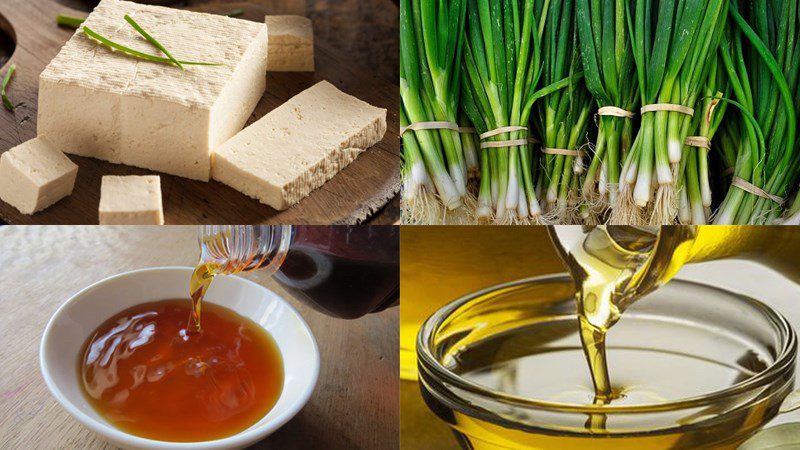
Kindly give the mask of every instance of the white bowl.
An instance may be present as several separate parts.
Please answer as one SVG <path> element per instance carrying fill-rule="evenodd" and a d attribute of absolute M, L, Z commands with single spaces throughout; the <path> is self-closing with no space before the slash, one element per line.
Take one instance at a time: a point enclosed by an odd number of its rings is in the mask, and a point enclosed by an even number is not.
<path fill-rule="evenodd" d="M 116 275 L 93 284 L 74 295 L 58 309 L 47 325 L 40 345 L 40 361 L 42 374 L 51 393 L 68 412 L 84 425 L 114 444 L 125 448 L 170 450 L 187 449 L 230 449 L 246 447 L 272 433 L 292 418 L 307 402 L 316 384 L 320 363 L 317 344 L 309 327 L 293 307 L 275 293 L 253 282 L 234 276 L 218 276 L 207 293 L 207 301 L 224 306 L 252 320 L 269 332 L 277 344 L 283 359 L 285 376 L 282 392 L 276 404 L 261 420 L 247 429 L 232 436 L 218 440 L 186 443 L 160 441 L 134 436 L 117 429 L 97 413 L 88 403 L 81 389 L 77 366 L 82 345 L 100 324 L 120 311 L 145 302 L 169 299 L 188 298 L 188 284 L 193 269 L 186 267 L 162 267 L 144 269 Z"/>

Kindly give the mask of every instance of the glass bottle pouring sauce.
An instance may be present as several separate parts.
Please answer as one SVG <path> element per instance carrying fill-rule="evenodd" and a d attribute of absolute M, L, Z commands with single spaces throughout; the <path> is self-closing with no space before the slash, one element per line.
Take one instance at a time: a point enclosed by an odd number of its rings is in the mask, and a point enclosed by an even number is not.
<path fill-rule="evenodd" d="M 321 312 L 339 318 L 352 319 L 396 305 L 399 300 L 399 229 L 392 226 L 202 226 L 200 232 L 201 257 L 190 283 L 190 289 L 193 305 L 189 328 L 199 332 L 202 299 L 215 276 L 258 270 L 268 270 L 279 284 L 285 287 L 301 301 Z"/>

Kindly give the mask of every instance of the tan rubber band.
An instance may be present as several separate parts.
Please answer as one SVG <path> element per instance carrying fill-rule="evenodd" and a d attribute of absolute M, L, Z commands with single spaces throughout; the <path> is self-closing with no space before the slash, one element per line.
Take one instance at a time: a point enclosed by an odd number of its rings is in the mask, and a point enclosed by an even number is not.
<path fill-rule="evenodd" d="M 533 137 L 529 137 L 528 139 L 528 143 L 531 144 L 540 144 L 541 142 L 537 139 Z"/>
<path fill-rule="evenodd" d="M 472 127 L 459 127 L 457 131 L 460 133 L 465 134 L 474 134 L 476 133 L 476 129 Z"/>
<path fill-rule="evenodd" d="M 481 149 L 496 148 L 500 148 L 521 146 L 528 145 L 528 139 L 521 139 L 519 140 L 499 141 L 483 142 L 479 145 Z"/>
<path fill-rule="evenodd" d="M 402 136 L 409 131 L 434 130 L 445 129 L 454 131 L 458 132 L 459 130 L 458 125 L 450 122 L 419 122 L 413 123 L 400 129 L 400 135 Z"/>
<path fill-rule="evenodd" d="M 633 118 L 637 115 L 634 112 L 628 111 L 624 109 L 612 106 L 606 106 L 598 109 L 597 114 L 599 116 L 611 116 L 623 118 Z"/>
<path fill-rule="evenodd" d="M 480 139 L 483 140 L 502 134 L 507 133 L 523 131 L 527 132 L 529 130 L 525 127 L 517 126 L 510 126 L 506 127 L 503 127 L 492 130 L 489 131 L 480 135 Z"/>
<path fill-rule="evenodd" d="M 736 167 L 732 167 L 727 169 L 723 172 L 723 176 L 725 176 L 725 177 L 734 175 L 736 171 Z"/>
<path fill-rule="evenodd" d="M 707 137 L 701 136 L 688 136 L 685 141 L 685 145 L 692 147 L 700 148 L 711 149 L 711 141 Z"/>
<path fill-rule="evenodd" d="M 550 155 L 554 155 L 574 157 L 581 157 L 588 156 L 586 152 L 578 150 L 561 149 L 553 148 L 542 148 L 542 153 Z"/>
<path fill-rule="evenodd" d="M 732 185 L 741 189 L 756 196 L 770 200 L 775 203 L 779 205 L 783 205 L 785 203 L 785 199 L 769 193 L 739 177 L 734 177 Z"/>
<path fill-rule="evenodd" d="M 649 104 L 651 105 L 646 105 L 641 108 L 640 113 L 644 114 L 652 112 L 665 111 L 681 113 L 690 116 L 694 116 L 695 110 L 691 108 L 681 105 L 671 104 Z"/>

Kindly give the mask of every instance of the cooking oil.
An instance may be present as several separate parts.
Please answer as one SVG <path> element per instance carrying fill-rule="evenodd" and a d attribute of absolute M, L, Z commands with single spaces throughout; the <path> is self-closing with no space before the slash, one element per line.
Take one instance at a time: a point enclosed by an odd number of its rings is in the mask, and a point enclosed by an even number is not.
<path fill-rule="evenodd" d="M 464 448 L 481 449 L 733 449 L 775 415 L 782 400 L 793 388 L 796 339 L 787 322 L 755 301 L 711 287 L 677 281 L 648 294 L 644 301 L 632 304 L 608 335 L 606 354 L 613 378 L 613 399 L 599 402 L 587 370 L 574 305 L 574 285 L 567 276 L 523 280 L 460 299 L 458 308 L 428 323 L 422 333 L 421 391 L 428 406 L 457 432 Z M 439 365 L 431 364 L 432 354 Z"/>
<path fill-rule="evenodd" d="M 773 237 L 767 239 L 757 227 L 697 227 L 685 226 L 663 227 L 597 226 L 593 227 L 550 227 L 551 236 L 576 285 L 576 298 L 581 340 L 595 388 L 595 404 L 602 404 L 613 401 L 622 391 L 612 388 L 605 349 L 606 335 L 611 327 L 617 323 L 625 310 L 644 295 L 671 280 L 684 264 L 727 257 L 751 255 L 768 263 L 790 261 L 787 251 L 800 242 L 800 235 L 794 233 L 797 239 L 787 239 L 792 245 L 784 247 L 774 245 Z M 775 228 L 777 235 L 788 236 L 783 230 Z M 796 268 L 789 271 L 791 275 L 797 276 Z M 775 251 L 769 253 L 761 250 L 770 248 Z"/>
<path fill-rule="evenodd" d="M 401 290 L 400 332 L 401 378 L 409 380 L 416 379 L 416 336 L 422 322 L 442 306 L 463 295 L 503 282 L 545 274 L 563 272 L 565 267 L 560 260 L 557 248 L 569 247 L 574 242 L 558 244 L 551 241 L 546 227 L 419 227 L 404 227 L 402 234 L 400 280 Z M 641 275 L 657 279 L 637 281 L 654 288 L 672 279 L 685 264 L 732 258 L 749 260 L 767 265 L 787 277 L 800 281 L 800 231 L 790 227 L 766 226 L 671 226 L 656 228 L 655 236 L 662 236 L 656 270 L 639 271 Z M 592 230 L 578 226 L 560 226 L 552 228 L 557 234 L 566 231 L 582 236 Z M 623 235 L 626 227 L 608 227 Z"/>
<path fill-rule="evenodd" d="M 537 303 L 536 314 L 505 311 L 469 312 L 470 323 L 480 322 L 480 332 L 456 328 L 439 339 L 458 339 L 458 345 L 440 355 L 442 364 L 465 380 L 493 392 L 497 400 L 530 401 L 544 409 L 552 406 L 554 415 L 582 410 L 579 422 L 544 427 L 513 424 L 540 423 L 509 407 L 471 415 L 442 397 L 428 373 L 423 378 L 422 394 L 433 410 L 455 428 L 468 448 L 552 448 L 635 449 L 733 448 L 775 414 L 776 407 L 791 387 L 791 377 L 784 377 L 766 390 L 754 390 L 741 407 L 731 409 L 733 399 L 687 411 L 680 406 L 684 401 L 727 390 L 766 371 L 775 355 L 743 347 L 740 340 L 724 341 L 730 332 L 684 318 L 694 307 L 673 294 L 658 301 L 652 293 L 672 279 L 685 264 L 731 258 L 747 259 L 763 263 L 796 280 L 800 279 L 800 262 L 795 258 L 800 247 L 800 233 L 788 227 L 626 227 L 550 227 L 551 243 L 543 240 L 543 229 L 529 228 L 512 235 L 505 228 L 495 228 L 479 236 L 472 229 L 448 240 L 441 235 L 424 237 L 430 229 L 402 239 L 401 375 L 414 374 L 402 351 L 409 348 L 424 315 L 445 300 L 436 294 L 466 288 L 463 277 L 474 272 L 489 280 L 491 271 L 514 271 L 526 266 L 523 276 L 559 271 L 558 255 L 565 263 L 574 281 L 574 298 L 569 304 L 547 292 L 526 292 L 517 302 Z M 649 293 L 648 302 L 660 302 L 669 307 L 683 304 L 670 319 L 660 322 L 647 319 L 648 314 L 628 316 L 623 313 Z M 610 414 L 625 408 L 654 408 L 642 414 Z M 470 396 L 466 404 L 481 410 L 481 403 Z M 724 346 L 735 358 L 716 357 Z M 435 277 L 426 283 L 407 281 L 419 277 Z M 663 344 L 675 341 L 687 344 L 678 349 Z M 497 415 L 502 420 L 483 420 L 481 414 Z M 445 273 L 457 273 L 451 288 Z M 704 345 L 710 346 L 709 352 L 696 351 Z M 477 243 L 466 236 L 486 240 Z M 406 291 L 407 283 L 418 288 Z"/>
<path fill-rule="evenodd" d="M 577 312 L 582 346 L 590 371 L 595 391 L 594 404 L 606 404 L 624 395 L 622 388 L 614 389 L 611 385 L 606 354 L 606 333 L 620 318 L 624 310 L 643 295 L 656 287 L 664 277 L 664 267 L 672 258 L 675 249 L 694 234 L 694 230 L 689 228 L 676 228 L 671 230 L 645 227 L 614 227 L 599 226 L 582 229 L 567 228 L 551 230 L 576 285 Z M 564 236 L 577 234 L 576 242 L 569 247 L 563 247 L 562 243 L 572 240 Z"/>
<path fill-rule="evenodd" d="M 497 284 L 535 275 L 559 272 L 563 271 L 563 267 L 544 228 L 508 227 L 433 227 L 403 227 L 401 235 L 400 296 L 400 356 L 401 378 L 415 381 L 417 371 L 415 343 L 420 325 L 433 313 L 445 304 L 463 295 Z"/>

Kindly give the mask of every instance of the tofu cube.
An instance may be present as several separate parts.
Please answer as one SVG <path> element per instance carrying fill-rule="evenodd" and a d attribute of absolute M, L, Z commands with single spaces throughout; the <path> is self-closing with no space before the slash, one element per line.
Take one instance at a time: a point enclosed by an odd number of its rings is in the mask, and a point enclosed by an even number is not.
<path fill-rule="evenodd" d="M 34 138 L 11 149 L 0 155 L 0 199 L 10 204 L 24 214 L 32 214 L 48 207 L 72 193 L 78 168 L 67 156 L 46 141 L 40 138 Z"/>
<path fill-rule="evenodd" d="M 116 0 L 102 0 L 79 29 L 40 75 L 38 105 L 38 135 L 47 138 L 62 151 L 145 168 L 207 182 L 210 175 L 210 155 L 220 145 L 242 128 L 265 90 L 267 30 L 265 25 L 218 15 L 206 14 Z M 218 66 L 184 65 L 185 71 L 173 65 L 142 60 L 114 51 L 90 38 L 82 31 L 84 26 L 117 43 L 151 55 L 164 56 L 123 19 L 126 14 L 134 18 L 140 26 L 163 45 L 177 60 L 225 64 Z"/>
<path fill-rule="evenodd" d="M 164 225 L 164 220 L 159 176 L 103 176 L 101 186 L 101 196 L 99 208 L 99 225 Z"/>
<path fill-rule="evenodd" d="M 269 37 L 267 65 L 267 70 L 271 72 L 311 72 L 315 71 L 314 60 L 313 31 L 311 20 L 305 17 L 293 15 L 280 15 L 276 16 L 266 16 L 266 21 Z"/>
<path fill-rule="evenodd" d="M 221 146 L 214 156 L 212 171 L 213 178 L 278 210 L 285 210 L 321 186 L 354 160 L 362 152 L 382 139 L 386 130 L 386 109 L 378 108 L 342 92 L 325 80 L 297 95 L 243 130 Z"/>

